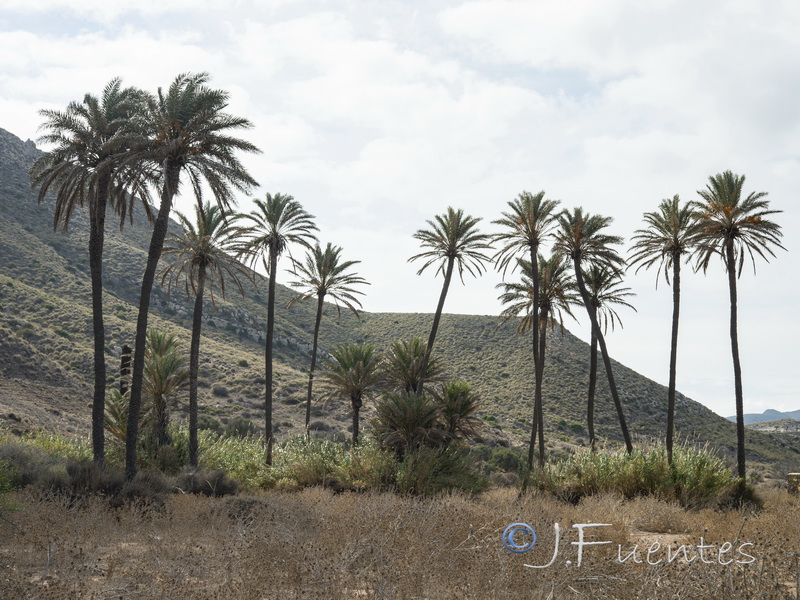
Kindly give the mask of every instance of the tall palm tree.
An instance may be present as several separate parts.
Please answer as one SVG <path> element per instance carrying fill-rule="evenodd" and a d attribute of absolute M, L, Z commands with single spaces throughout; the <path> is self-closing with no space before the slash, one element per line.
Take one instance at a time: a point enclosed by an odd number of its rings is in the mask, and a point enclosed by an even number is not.
<path fill-rule="evenodd" d="M 317 302 L 311 361 L 309 373 L 305 422 L 307 432 L 310 421 L 313 382 L 318 346 L 318 336 L 321 322 L 325 297 L 332 299 L 340 312 L 340 304 L 344 305 L 358 318 L 358 310 L 362 305 L 355 295 L 365 294 L 352 286 L 370 285 L 365 279 L 354 273 L 347 271 L 362 261 L 342 261 L 340 256 L 342 248 L 328 243 L 323 251 L 318 243 L 306 254 L 305 263 L 292 259 L 294 273 L 301 278 L 290 285 L 305 290 L 289 302 L 290 307 L 297 302 L 316 296 Z"/>
<path fill-rule="evenodd" d="M 382 369 L 384 384 L 388 391 L 408 394 L 417 393 L 422 370 L 422 365 L 426 355 L 427 346 L 419 337 L 408 340 L 398 340 L 391 343 L 388 351 L 383 360 Z M 424 380 L 430 382 L 440 382 L 444 380 L 444 367 L 436 357 L 431 356 L 426 368 Z"/>
<path fill-rule="evenodd" d="M 699 226 L 699 239 L 694 254 L 696 258 L 696 269 L 702 268 L 705 273 L 712 258 L 716 255 L 720 256 L 725 266 L 728 276 L 730 304 L 730 337 L 734 371 L 737 424 L 737 468 L 739 477 L 743 483 L 746 477 L 744 413 L 741 369 L 738 345 L 737 302 L 737 289 L 736 280 L 741 274 L 746 257 L 750 257 L 754 270 L 756 255 L 768 261 L 770 256 L 775 257 L 773 247 L 785 249 L 780 242 L 782 235 L 781 227 L 766 217 L 783 211 L 769 209 L 769 201 L 764 199 L 766 192 L 752 192 L 742 199 L 742 191 L 746 176 L 726 171 L 710 177 L 706 189 L 697 191 L 702 201 L 692 201 L 691 208 Z"/>
<path fill-rule="evenodd" d="M 522 275 L 521 283 L 500 283 L 497 287 L 505 290 L 499 298 L 502 304 L 508 305 L 501 314 L 503 323 L 522 314 L 517 329 L 517 333 L 524 333 L 533 328 L 534 322 L 539 320 L 539 333 L 537 357 L 534 404 L 528 459 L 528 469 L 532 468 L 535 442 L 538 430 L 539 448 L 539 467 L 544 465 L 544 449 L 542 386 L 546 349 L 546 339 L 548 323 L 552 329 L 557 319 L 563 330 L 563 314 L 573 317 L 571 307 L 579 302 L 571 272 L 571 265 L 567 263 L 561 255 L 555 254 L 546 260 L 541 254 L 537 256 L 539 265 L 535 274 L 530 262 L 522 258 L 518 259 Z M 534 276 L 539 278 L 538 294 L 539 310 L 534 310 Z"/>
<path fill-rule="evenodd" d="M 666 445 L 669 465 L 672 465 L 676 385 L 677 345 L 679 325 L 681 260 L 683 256 L 688 256 L 696 243 L 698 227 L 688 203 L 680 207 L 680 196 L 676 195 L 669 199 L 661 200 L 658 211 L 645 213 L 643 218 L 648 228 L 637 230 L 633 236 L 629 266 L 637 265 L 636 274 L 640 269 L 658 265 L 656 287 L 662 271 L 668 286 L 673 285 L 673 308 L 670 351 Z"/>
<path fill-rule="evenodd" d="M 86 93 L 82 103 L 70 102 L 65 111 L 43 110 L 39 113 L 45 120 L 39 129 L 47 132 L 39 138 L 41 142 L 54 145 L 53 149 L 41 156 L 32 166 L 30 172 L 32 186 L 39 188 L 38 201 L 42 202 L 51 188 L 56 190 L 54 228 L 66 230 L 76 206 L 89 205 L 89 259 L 91 283 L 92 309 L 94 389 L 92 407 L 92 444 L 94 462 L 103 463 L 105 454 L 104 425 L 104 410 L 106 379 L 102 265 L 106 212 L 109 204 L 119 214 L 121 227 L 127 214 L 132 216 L 132 206 L 134 195 L 147 199 L 146 179 L 135 169 L 122 168 L 122 162 L 139 135 L 135 117 L 145 96 L 136 88 L 123 88 L 121 79 L 115 78 L 106 85 L 100 98 Z"/>
<path fill-rule="evenodd" d="M 583 272 L 586 265 L 604 266 L 609 269 L 619 271 L 625 262 L 612 246 L 622 243 L 622 238 L 601 232 L 612 222 L 612 218 L 584 213 L 582 208 L 576 208 L 571 212 L 564 210 L 558 217 L 558 229 L 555 235 L 554 250 L 570 258 L 572 262 L 578 288 L 591 323 L 592 332 L 596 336 L 602 355 L 609 385 L 617 413 L 627 452 L 632 452 L 632 444 L 619 397 L 610 358 L 603 333 L 599 326 L 597 312 L 592 302 L 583 277 Z"/>
<path fill-rule="evenodd" d="M 434 216 L 434 221 L 427 220 L 430 229 L 420 229 L 412 236 L 420 242 L 425 251 L 410 258 L 409 262 L 422 258 L 425 262 L 416 274 L 420 275 L 429 265 L 438 263 L 437 273 L 443 273 L 444 281 L 427 345 L 426 353 L 422 364 L 417 392 L 421 394 L 424 388 L 425 374 L 435 340 L 445 300 L 451 280 L 454 268 L 458 266 L 458 274 L 463 284 L 464 270 L 476 277 L 485 270 L 484 263 L 491 259 L 480 251 L 491 248 L 488 242 L 490 236 L 480 233 L 476 227 L 481 218 L 465 215 L 463 211 L 448 207 L 446 214 Z"/>
<path fill-rule="evenodd" d="M 219 206 L 227 210 L 233 202 L 233 191 L 248 192 L 256 183 L 238 159 L 235 152 L 259 152 L 253 144 L 234 136 L 231 132 L 251 128 L 252 124 L 246 119 L 225 113 L 229 96 L 227 92 L 208 87 L 209 76 L 205 73 L 178 75 L 165 93 L 160 87 L 155 97 L 148 97 L 144 118 L 149 128 L 149 142 L 132 153 L 126 164 L 142 164 L 158 175 L 160 191 L 160 207 L 155 221 L 141 288 L 132 371 L 129 419 L 126 442 L 126 478 L 130 480 L 136 475 L 136 452 L 144 366 L 144 352 L 151 293 L 167 230 L 174 197 L 178 194 L 182 175 L 186 174 L 197 201 L 202 203 L 204 184 L 208 186 Z"/>
<path fill-rule="evenodd" d="M 156 447 L 167 446 L 170 442 L 168 433 L 169 413 L 169 402 L 188 385 L 189 374 L 185 358 L 180 352 L 179 343 L 174 333 L 150 328 L 147 335 L 143 384 L 144 395 L 150 400 L 149 414 L 151 418 L 152 434 Z"/>
<path fill-rule="evenodd" d="M 360 411 L 365 397 L 376 392 L 381 381 L 380 366 L 381 359 L 374 346 L 370 344 L 341 344 L 331 353 L 331 359 L 324 362 L 320 376 L 328 389 L 326 393 L 327 398 L 345 396 L 349 398 L 352 409 L 352 441 L 353 447 L 358 445 L 360 425 Z"/>
<path fill-rule="evenodd" d="M 528 252 L 528 264 L 533 266 L 529 281 L 532 286 L 532 306 L 535 310 L 530 316 L 531 343 L 534 362 L 535 385 L 540 385 L 539 378 L 540 367 L 538 354 L 539 336 L 539 319 L 535 314 L 539 308 L 539 286 L 538 259 L 539 247 L 550 236 L 555 223 L 558 200 L 545 200 L 545 190 L 535 194 L 524 191 L 514 200 L 508 203 L 509 211 L 502 213 L 504 217 L 492 223 L 502 226 L 503 230 L 493 236 L 493 242 L 503 245 L 494 257 L 498 270 L 502 271 L 504 278 L 509 266 L 513 270 L 518 264 L 517 255 Z M 535 415 L 532 427 L 532 435 L 535 434 Z M 534 398 L 534 413 L 537 402 Z M 532 447 L 530 459 L 532 460 Z"/>
<path fill-rule="evenodd" d="M 272 394 L 273 372 L 273 341 L 276 280 L 278 259 L 293 243 L 310 249 L 316 238 L 314 232 L 318 230 L 311 215 L 291 196 L 278 193 L 274 195 L 267 193 L 264 200 L 254 199 L 255 209 L 241 218 L 251 224 L 240 229 L 243 239 L 237 246 L 237 255 L 248 257 L 252 265 L 260 259 L 269 276 L 265 352 L 265 401 L 266 465 L 272 465 L 273 432 L 272 415 L 273 398 Z"/>
<path fill-rule="evenodd" d="M 198 371 L 204 295 L 207 285 L 214 304 L 214 285 L 218 286 L 224 298 L 226 278 L 234 283 L 243 297 L 244 293 L 241 278 L 252 280 L 251 272 L 229 253 L 232 237 L 235 233 L 237 216 L 227 217 L 220 207 L 207 202 L 202 205 L 195 205 L 195 222 L 177 212 L 183 231 L 181 235 L 171 234 L 166 238 L 162 254 L 175 259 L 162 270 L 162 285 L 168 281 L 168 292 L 175 285 L 183 284 L 187 296 L 194 296 L 189 366 L 189 464 L 195 468 L 198 464 Z"/>
<path fill-rule="evenodd" d="M 636 295 L 627 287 L 623 287 L 620 272 L 604 266 L 591 265 L 583 273 L 584 281 L 602 333 L 606 334 L 610 325 L 613 332 L 617 324 L 622 327 L 622 321 L 614 306 L 618 305 L 637 310 L 625 299 Z M 590 349 L 590 363 L 589 384 L 587 398 L 587 425 L 590 447 L 594 452 L 596 440 L 594 429 L 594 409 L 597 369 L 597 357 L 598 337 L 593 329 L 591 336 Z"/>

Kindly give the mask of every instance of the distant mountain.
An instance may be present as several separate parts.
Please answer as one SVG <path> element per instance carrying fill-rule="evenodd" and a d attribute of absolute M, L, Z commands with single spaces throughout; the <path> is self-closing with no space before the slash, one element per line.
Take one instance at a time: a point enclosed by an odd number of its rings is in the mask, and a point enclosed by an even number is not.
<path fill-rule="evenodd" d="M 19 430 L 40 427 L 87 433 L 90 417 L 92 346 L 86 210 L 76 209 L 68 232 L 53 232 L 53 201 L 38 204 L 26 171 L 40 153 L 35 147 L 0 128 L 0 424 Z M 528 337 L 516 335 L 514 322 L 499 327 L 497 317 L 446 315 L 442 319 L 435 349 L 452 376 L 470 382 L 483 398 L 482 418 L 489 425 L 487 439 L 524 446 L 530 430 L 533 378 Z M 239 415 L 263 424 L 264 348 L 266 284 L 259 276 L 256 287 L 248 287 L 244 298 L 233 293 L 205 306 L 200 378 L 200 413 L 226 421 Z M 104 272 L 108 374 L 117 370 L 121 345 L 132 343 L 140 283 L 150 236 L 149 226 L 140 209 L 121 230 L 108 218 Z M 303 410 L 298 406 L 305 398 L 315 307 L 310 301 L 286 307 L 294 292 L 279 284 L 276 308 L 275 420 L 279 436 L 297 432 L 303 421 Z M 545 425 L 550 442 L 586 443 L 585 420 L 589 346 L 567 331 L 550 335 L 543 388 Z M 395 339 L 428 336 L 431 314 L 363 313 L 358 318 L 327 305 L 320 335 L 322 357 L 339 343 L 369 341 L 383 351 Z M 633 436 L 663 439 L 666 420 L 667 389 L 619 363 L 613 363 L 622 402 Z M 735 449 L 735 426 L 698 403 L 678 393 L 676 426 L 681 438 Z M 174 330 L 188 347 L 192 302 L 181 293 L 170 295 L 156 284 L 151 304 L 151 325 Z M 788 447 L 770 434 L 747 431 L 750 460 L 771 461 L 797 457 L 800 447 Z M 600 375 L 596 405 L 596 430 L 599 436 L 615 442 L 620 439 L 615 411 L 604 377 Z M 312 421 L 328 436 L 344 436 L 351 421 L 346 403 L 333 403 L 328 407 L 314 406 Z M 285 263 L 279 267 L 279 282 L 288 280 Z M 365 404 L 367 422 L 371 403 Z M 613 355 L 613 338 L 608 342 Z"/>
<path fill-rule="evenodd" d="M 789 419 L 800 420 L 800 410 L 788 412 L 781 412 L 773 409 L 769 409 L 760 414 L 752 413 L 744 413 L 744 421 L 746 425 L 768 421 L 774 421 L 784 419 Z M 732 416 L 726 417 L 729 421 L 736 422 L 736 415 Z"/>

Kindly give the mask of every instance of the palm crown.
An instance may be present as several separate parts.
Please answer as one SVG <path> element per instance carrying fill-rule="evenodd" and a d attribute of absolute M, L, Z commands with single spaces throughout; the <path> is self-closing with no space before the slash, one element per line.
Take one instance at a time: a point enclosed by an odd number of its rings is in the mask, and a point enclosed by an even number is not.
<path fill-rule="evenodd" d="M 409 261 L 422 259 L 426 261 L 416 274 L 421 274 L 427 267 L 435 263 L 439 263 L 436 273 L 446 274 L 447 266 L 451 258 L 457 266 L 459 275 L 463 283 L 463 274 L 465 270 L 475 277 L 485 270 L 483 263 L 491 260 L 480 251 L 490 248 L 488 242 L 489 236 L 478 231 L 476 226 L 481 219 L 464 214 L 463 210 L 458 210 L 448 207 L 446 214 L 434 216 L 434 221 L 428 220 L 429 230 L 420 229 L 412 236 L 421 242 L 422 248 L 429 248 L 425 252 L 412 256 Z"/>
<path fill-rule="evenodd" d="M 210 282 L 217 282 L 224 298 L 226 278 L 234 282 L 240 293 L 244 293 L 240 277 L 251 279 L 251 272 L 229 253 L 232 237 L 236 231 L 237 216 L 227 217 L 219 207 L 207 202 L 203 205 L 195 205 L 195 223 L 181 213 L 176 213 L 183 229 L 183 235 L 169 234 L 162 255 L 174 257 L 175 261 L 166 266 L 162 272 L 162 283 L 169 281 L 169 290 L 175 284 L 183 281 L 187 295 L 196 294 L 201 267 Z M 213 287 L 210 287 L 211 298 L 214 303 Z"/>
<path fill-rule="evenodd" d="M 529 250 L 535 255 L 540 245 L 549 235 L 554 225 L 555 213 L 559 200 L 544 200 L 545 191 L 534 194 L 524 191 L 515 200 L 508 202 L 509 212 L 502 212 L 503 218 L 492 222 L 503 227 L 504 231 L 494 235 L 492 240 L 503 245 L 494 257 L 498 268 L 505 274 L 509 266 L 514 268 L 518 265 L 514 258 L 519 252 Z"/>
<path fill-rule="evenodd" d="M 693 217 L 691 206 L 687 204 L 680 208 L 680 197 L 676 194 L 673 198 L 661 200 L 658 211 L 644 213 L 644 221 L 648 225 L 648 229 L 637 229 L 632 239 L 634 243 L 631 249 L 630 266 L 638 263 L 636 273 L 642 268 L 647 269 L 654 265 L 658 264 L 657 281 L 662 271 L 666 281 L 670 284 L 670 273 L 676 261 L 680 261 L 682 256 L 688 254 L 694 247 L 698 241 L 699 225 Z"/>
<path fill-rule="evenodd" d="M 621 319 L 614 306 L 622 306 L 636 310 L 636 308 L 625 299 L 635 295 L 630 288 L 623 286 L 620 272 L 605 266 L 591 265 L 582 274 L 592 304 L 596 312 L 598 324 L 606 333 L 610 324 L 613 331 L 617 324 L 622 325 Z"/>
<path fill-rule="evenodd" d="M 746 255 L 749 256 L 754 268 L 756 255 L 768 261 L 768 255 L 774 257 L 772 246 L 785 249 L 780 242 L 782 235 L 780 226 L 765 217 L 783 211 L 769 209 L 769 201 L 765 200 L 766 192 L 753 192 L 743 199 L 741 197 L 745 176 L 733 174 L 730 170 L 711 177 L 705 190 L 697 190 L 703 201 L 695 201 L 691 203 L 692 214 L 698 224 L 698 243 L 694 254 L 697 260 L 697 267 L 706 270 L 712 257 L 717 254 L 725 261 L 726 245 L 730 243 L 733 251 L 737 274 L 741 274 Z"/>
<path fill-rule="evenodd" d="M 353 286 L 370 285 L 363 277 L 348 271 L 361 261 L 342 261 L 341 256 L 342 248 L 328 243 L 323 251 L 318 243 L 307 252 L 304 262 L 292 260 L 294 273 L 301 279 L 291 283 L 293 287 L 305 290 L 290 301 L 290 306 L 297 302 L 316 296 L 321 300 L 328 297 L 334 301 L 338 308 L 340 303 L 357 315 L 357 307 L 361 309 L 361 303 L 356 296 L 365 294 Z"/>
<path fill-rule="evenodd" d="M 274 195 L 267 193 L 264 200 L 254 199 L 256 207 L 251 213 L 242 215 L 243 220 L 251 222 L 249 226 L 240 228 L 240 233 L 247 238 L 236 247 L 240 254 L 250 255 L 252 261 L 256 260 L 260 254 L 264 268 L 269 274 L 271 270 L 270 261 L 273 257 L 277 258 L 285 252 L 290 244 L 296 244 L 309 248 L 316 239 L 314 232 L 319 229 L 313 222 L 314 217 L 303 209 L 301 205 L 292 196 L 278 193 Z"/>

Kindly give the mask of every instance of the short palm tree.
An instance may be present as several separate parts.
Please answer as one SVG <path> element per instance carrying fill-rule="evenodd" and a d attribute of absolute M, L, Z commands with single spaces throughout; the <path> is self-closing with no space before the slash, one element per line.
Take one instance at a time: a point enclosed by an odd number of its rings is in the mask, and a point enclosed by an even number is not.
<path fill-rule="evenodd" d="M 557 320 L 563 329 L 563 314 L 573 317 L 571 307 L 579 302 L 574 281 L 571 275 L 571 265 L 560 255 L 556 254 L 547 259 L 538 254 L 538 266 L 535 276 L 530 261 L 518 259 L 522 276 L 522 283 L 502 283 L 496 286 L 505 290 L 499 298 L 502 304 L 507 305 L 501 314 L 503 322 L 522 315 L 517 328 L 517 333 L 524 333 L 533 328 L 534 321 L 539 320 L 539 334 L 537 356 L 534 405 L 528 460 L 528 469 L 532 468 L 535 442 L 537 431 L 539 435 L 539 467 L 544 465 L 544 447 L 542 393 L 542 386 L 546 349 L 546 339 L 548 323 L 552 329 Z M 538 291 L 539 310 L 534 312 L 534 277 L 541 279 Z"/>
<path fill-rule="evenodd" d="M 273 375 L 273 346 L 276 281 L 278 259 L 293 244 L 308 248 L 316 241 L 314 232 L 318 230 L 311 215 L 291 196 L 278 193 L 274 195 L 267 193 L 264 200 L 254 199 L 255 209 L 241 217 L 247 224 L 238 231 L 243 238 L 237 247 L 237 254 L 241 257 L 248 257 L 251 264 L 255 264 L 259 258 L 268 275 L 268 292 L 265 355 L 265 402 L 266 464 L 272 465 L 273 432 L 272 415 L 273 397 L 272 393 Z"/>
<path fill-rule="evenodd" d="M 303 289 L 301 293 L 289 302 L 290 307 L 297 302 L 314 297 L 318 298 L 314 330 L 311 362 L 309 373 L 305 421 L 306 432 L 309 429 L 314 373 L 318 348 L 318 338 L 322 317 L 325 298 L 333 300 L 340 312 L 340 304 L 346 306 L 357 318 L 358 309 L 363 307 L 356 296 L 365 294 L 353 286 L 370 285 L 365 279 L 349 270 L 361 261 L 342 261 L 341 256 L 342 248 L 328 243 L 323 251 L 318 243 L 307 252 L 304 263 L 293 259 L 293 272 L 301 279 L 291 283 L 292 287 Z"/>
<path fill-rule="evenodd" d="M 183 284 L 187 296 L 194 296 L 189 366 L 189 464 L 195 468 L 198 464 L 198 371 L 204 295 L 207 286 L 214 304 L 214 285 L 218 287 L 224 298 L 226 279 L 234 283 L 243 296 L 242 279 L 252 279 L 251 271 L 228 253 L 236 227 L 236 216 L 227 217 L 219 206 L 207 202 L 202 205 L 195 205 L 195 222 L 179 212 L 178 217 L 183 229 L 182 235 L 171 234 L 167 237 L 162 255 L 174 258 L 162 271 L 162 285 L 168 281 L 168 291 L 175 285 Z"/>
<path fill-rule="evenodd" d="M 182 174 L 186 174 L 196 198 L 202 203 L 204 184 L 208 186 L 219 206 L 227 210 L 233 202 L 233 191 L 248 192 L 256 183 L 236 156 L 236 152 L 259 152 L 251 142 L 233 136 L 231 132 L 252 128 L 249 120 L 226 113 L 229 93 L 206 86 L 210 78 L 204 73 L 178 75 L 165 93 L 160 87 L 156 96 L 148 98 L 144 119 L 149 130 L 148 143 L 138 147 L 125 164 L 142 165 L 158 176 L 160 207 L 155 221 L 141 288 L 131 380 L 130 405 L 126 444 L 126 479 L 131 480 L 136 474 L 136 453 L 144 367 L 144 353 L 151 292 L 168 227 L 173 201 L 179 191 Z"/>
<path fill-rule="evenodd" d="M 590 265 L 588 269 L 583 272 L 583 278 L 602 333 L 606 334 L 610 324 L 612 332 L 617 325 L 622 326 L 622 321 L 614 306 L 622 306 L 636 310 L 626 299 L 635 295 L 628 287 L 623 287 L 619 271 L 604 266 Z M 598 337 L 593 329 L 591 336 L 590 349 L 590 363 L 589 382 L 587 398 L 587 425 L 590 447 L 594 452 L 596 441 L 594 426 L 594 409 L 597 369 L 597 357 Z"/>
<path fill-rule="evenodd" d="M 123 168 L 122 163 L 139 135 L 134 116 L 139 110 L 144 97 L 136 88 L 122 88 L 121 78 L 114 78 L 107 84 L 100 98 L 86 93 L 82 103 L 70 102 L 65 111 L 43 110 L 39 113 L 45 120 L 40 129 L 46 131 L 39 141 L 55 146 L 34 163 L 30 171 L 32 186 L 39 188 L 38 201 L 42 202 L 50 189 L 56 190 L 54 228 L 67 229 L 75 207 L 87 205 L 89 213 L 89 257 L 92 303 L 92 323 L 94 343 L 94 389 L 92 407 L 92 444 L 94 462 L 104 462 L 105 451 L 104 432 L 104 407 L 106 386 L 105 339 L 102 293 L 103 289 L 102 266 L 106 212 L 109 204 L 121 216 L 121 226 L 127 214 L 131 216 L 134 195 L 147 199 L 146 177 L 134 169 Z"/>
<path fill-rule="evenodd" d="M 444 281 L 427 345 L 426 353 L 422 364 L 419 383 L 417 387 L 418 393 L 423 393 L 425 374 L 434 344 L 445 300 L 455 266 L 463 284 L 464 271 L 474 276 L 478 276 L 485 270 L 484 263 L 491 260 L 482 251 L 490 248 L 488 235 L 480 233 L 476 227 L 481 218 L 465 215 L 463 211 L 448 207 L 446 214 L 434 216 L 434 221 L 426 221 L 431 228 L 418 230 L 412 237 L 420 241 L 425 251 L 411 257 L 409 261 L 420 259 L 426 261 L 416 274 L 420 275 L 429 265 L 438 264 L 437 273 L 443 273 Z"/>
<path fill-rule="evenodd" d="M 342 344 L 332 352 L 331 359 L 324 362 L 320 376 L 327 388 L 326 398 L 345 397 L 349 398 L 352 409 L 352 442 L 354 448 L 359 442 L 360 418 L 360 410 L 366 397 L 377 392 L 381 378 L 379 367 L 381 358 L 372 344 Z"/>
<path fill-rule="evenodd" d="M 750 257 L 755 272 L 756 255 L 766 260 L 775 256 L 773 248 L 785 249 L 780 242 L 782 235 L 781 227 L 766 217 L 783 211 L 770 209 L 765 192 L 752 192 L 742 199 L 742 191 L 746 176 L 727 171 L 710 177 L 706 189 L 697 191 L 702 200 L 691 202 L 691 208 L 698 225 L 698 243 L 694 252 L 696 259 L 696 268 L 706 270 L 713 256 L 720 256 L 728 274 L 730 305 L 730 329 L 731 347 L 734 371 L 737 424 L 737 468 L 739 477 L 743 483 L 746 477 L 745 438 L 742 380 L 738 344 L 737 301 L 737 289 L 736 280 L 741 274 L 746 257 Z"/>
<path fill-rule="evenodd" d="M 417 393 L 421 375 L 422 365 L 426 355 L 426 344 L 419 338 L 413 338 L 408 340 L 398 340 L 391 343 L 390 347 L 383 360 L 382 369 L 384 384 L 388 391 L 408 394 Z M 440 382 L 444 380 L 444 367 L 436 357 L 431 356 L 426 368 L 424 380 L 430 382 Z"/>
<path fill-rule="evenodd" d="M 372 422 L 372 426 L 376 439 L 381 447 L 394 452 L 398 459 L 402 460 L 421 447 L 439 447 L 447 440 L 447 435 L 441 424 L 439 405 L 430 396 L 414 393 L 409 394 L 392 392 L 386 395 L 376 405 L 376 415 Z"/>
<path fill-rule="evenodd" d="M 670 353 L 666 445 L 669 465 L 672 465 L 676 385 L 677 345 L 679 324 L 681 262 L 693 249 L 697 241 L 698 225 L 692 217 L 692 212 L 688 203 L 681 207 L 679 196 L 675 194 L 674 198 L 661 200 L 658 211 L 645 213 L 644 218 L 647 228 L 637 230 L 633 236 L 629 266 L 638 265 L 635 271 L 657 265 L 656 286 L 662 271 L 668 285 L 673 285 L 673 308 Z"/>
<path fill-rule="evenodd" d="M 446 444 L 455 439 L 468 439 L 476 436 L 477 432 L 484 424 L 477 414 L 480 409 L 480 396 L 473 390 L 471 385 L 464 381 L 452 380 L 443 383 L 432 391 L 431 395 L 438 404 L 441 424 L 446 436 Z"/>
<path fill-rule="evenodd" d="M 619 396 L 604 336 L 598 322 L 598 316 L 583 278 L 583 273 L 588 265 L 596 265 L 619 271 L 625 262 L 612 246 L 622 243 L 622 238 L 606 234 L 602 231 L 611 223 L 612 218 L 584 213 L 582 208 L 576 208 L 571 212 L 564 210 L 558 217 L 558 229 L 555 235 L 554 250 L 562 254 L 571 260 L 581 298 L 590 320 L 593 334 L 597 336 L 605 367 L 610 390 L 616 409 L 627 452 L 632 452 L 632 445 Z"/>
<path fill-rule="evenodd" d="M 188 385 L 189 375 L 185 358 L 180 351 L 179 343 L 175 334 L 156 329 L 148 329 L 143 385 L 144 395 L 150 402 L 149 413 L 151 418 L 152 434 L 157 448 L 170 443 L 168 432 L 169 414 L 169 403 Z"/>

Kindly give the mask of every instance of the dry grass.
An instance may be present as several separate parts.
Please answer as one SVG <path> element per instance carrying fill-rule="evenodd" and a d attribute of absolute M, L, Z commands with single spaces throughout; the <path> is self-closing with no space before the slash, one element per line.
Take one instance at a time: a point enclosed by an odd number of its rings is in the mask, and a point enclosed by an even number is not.
<path fill-rule="evenodd" d="M 23 492 L 15 498 L 21 507 L 0 523 L 0 595 L 4 598 L 257 598 L 268 599 L 311 598 L 545 599 L 572 598 L 797 598 L 797 543 L 800 538 L 800 501 L 779 490 L 765 490 L 766 508 L 761 513 L 688 511 L 652 498 L 627 501 L 611 495 L 588 497 L 575 507 L 536 493 L 519 499 L 513 490 L 494 490 L 474 499 L 456 494 L 417 500 L 388 493 L 338 494 L 314 487 L 300 492 L 269 492 L 262 495 L 221 499 L 185 496 L 171 496 L 162 510 L 131 507 L 112 509 L 101 499 L 88 499 L 76 506 L 58 498 L 37 499 Z M 641 561 L 652 543 L 697 546 L 700 537 L 716 549 L 705 553 L 716 564 L 674 562 L 655 565 L 618 563 L 618 543 L 626 555 L 638 542 Z M 540 538 L 531 553 L 515 555 L 503 548 L 501 534 L 507 525 L 521 520 L 535 527 Z M 613 544 L 585 548 L 582 567 L 576 567 L 575 531 L 573 523 L 614 523 L 611 527 L 586 531 L 596 540 L 611 540 Z M 751 564 L 717 565 L 717 548 L 727 540 L 735 547 L 727 558 L 742 558 L 734 549 L 745 541 L 753 543 L 746 551 L 757 559 Z M 523 564 L 545 565 L 553 554 L 554 522 L 560 522 L 563 534 L 559 557 L 550 569 L 528 569 Z"/>

